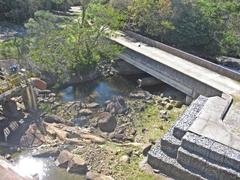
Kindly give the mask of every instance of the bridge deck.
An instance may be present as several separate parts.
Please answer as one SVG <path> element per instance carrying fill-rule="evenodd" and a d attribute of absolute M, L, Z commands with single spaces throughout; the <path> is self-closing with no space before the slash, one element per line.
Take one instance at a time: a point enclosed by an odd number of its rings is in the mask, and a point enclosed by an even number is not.
<path fill-rule="evenodd" d="M 174 69 L 190 77 L 221 91 L 228 94 L 235 94 L 240 93 L 240 83 L 227 77 L 217 73 L 204 67 L 200 66 L 189 61 L 174 55 L 155 47 L 150 46 L 147 44 L 138 41 L 125 35 L 120 35 L 122 36 L 112 37 L 112 40 L 123 46 L 128 48 L 138 53 L 148 57 L 156 61 Z"/>

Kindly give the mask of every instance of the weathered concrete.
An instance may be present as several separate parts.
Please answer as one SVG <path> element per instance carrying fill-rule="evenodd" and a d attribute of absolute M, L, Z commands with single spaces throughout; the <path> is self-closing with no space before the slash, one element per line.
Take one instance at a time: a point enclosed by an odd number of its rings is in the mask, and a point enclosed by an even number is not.
<path fill-rule="evenodd" d="M 233 76 L 240 79 L 240 74 L 231 71 L 227 69 L 224 69 L 220 66 L 216 66 L 216 67 L 212 64 L 208 66 L 201 66 L 202 64 L 195 61 L 189 61 L 190 57 L 195 58 L 198 58 L 194 56 L 188 55 L 183 56 L 184 52 L 179 53 L 176 49 L 169 51 L 170 47 L 164 48 L 161 46 L 154 47 L 155 44 L 148 39 L 149 44 L 147 44 L 134 38 L 130 38 L 130 37 L 123 34 L 122 36 L 112 37 L 112 40 L 121 45 L 125 47 L 124 52 L 119 57 L 124 60 L 138 68 L 148 73 L 158 79 L 174 87 L 189 96 L 195 98 L 199 95 L 212 96 L 221 96 L 222 92 L 229 94 L 235 94 L 240 92 L 240 84 L 237 82 L 227 77 L 228 76 L 232 76 L 228 74 L 234 74 Z M 208 68 L 214 66 L 214 68 L 208 69 Z M 213 69 L 218 72 L 214 72 Z"/>
<path fill-rule="evenodd" d="M 159 42 L 143 36 L 139 34 L 130 31 L 126 31 L 125 34 L 138 40 L 149 45 L 157 48 L 174 55 L 184 59 L 188 61 L 218 73 L 222 75 L 238 81 L 240 81 L 240 73 L 229 69 L 211 62 L 202 58 L 198 57 L 175 48 Z"/>
<path fill-rule="evenodd" d="M 220 137 L 222 133 L 221 128 L 217 131 L 212 131 L 211 137 L 207 137 L 206 135 L 197 134 L 190 129 L 194 127 L 199 118 L 218 118 L 220 123 L 225 116 L 226 106 L 229 106 L 228 99 L 224 99 L 220 97 L 216 97 L 208 98 L 201 96 L 196 100 L 195 100 L 182 116 L 177 121 L 173 127 L 168 132 L 149 152 L 148 157 L 148 162 L 153 168 L 161 170 L 160 172 L 177 179 L 236 179 L 240 179 L 240 151 L 236 150 L 234 144 L 225 144 L 218 142 L 222 140 L 216 139 L 214 141 L 214 137 Z M 201 121 L 199 121 L 195 128 L 202 127 L 207 128 L 208 124 L 201 125 Z M 230 133 L 225 133 L 222 138 L 224 139 Z M 233 142 L 228 140 L 225 142 Z M 214 108 L 217 111 L 213 111 Z"/>
<path fill-rule="evenodd" d="M 181 145 L 181 141 L 174 136 L 173 133 L 173 129 L 175 128 L 171 128 L 165 135 L 161 140 L 161 148 L 164 153 L 165 153 L 169 156 L 175 158 L 177 157 L 177 153 L 178 149 Z"/>
<path fill-rule="evenodd" d="M 123 60 L 119 60 L 121 59 L 117 60 L 115 64 L 113 65 L 114 69 L 116 69 L 117 72 L 122 75 L 134 75 L 143 74 L 144 72 L 132 65 L 128 63 Z"/>
<path fill-rule="evenodd" d="M 229 101 L 220 97 L 212 97 L 208 99 L 208 100 L 202 109 L 202 110 L 192 125 L 189 129 L 190 132 L 193 132 L 202 136 L 210 138 L 214 140 L 227 146 L 231 147 L 240 151 L 240 137 L 234 134 L 229 131 L 227 125 L 226 127 L 222 121 L 227 108 L 229 107 Z"/>
<path fill-rule="evenodd" d="M 221 95 L 221 91 L 220 91 L 215 88 L 203 83 L 197 79 L 195 79 L 181 72 L 185 72 L 176 70 L 169 66 L 158 62 L 146 56 L 140 54 L 136 54 L 133 50 L 126 49 L 124 53 L 125 54 L 120 55 L 121 58 L 125 60 L 129 63 L 137 67 L 143 71 L 144 71 L 156 78 L 177 89 L 187 95 L 193 98 L 195 98 L 200 94 L 207 96 L 210 96 Z"/>
<path fill-rule="evenodd" d="M 207 100 L 207 98 L 203 96 L 199 96 L 189 107 L 184 113 L 177 121 L 174 127 L 173 133 L 176 138 L 181 139 L 183 137 L 197 117 L 202 108 L 206 102 Z"/>
<path fill-rule="evenodd" d="M 148 73 L 154 77 L 174 87 L 180 91 L 186 94 L 186 103 L 189 104 L 201 94 L 210 98 L 200 96 L 189 108 L 180 119 L 179 118 L 174 126 L 164 137 L 149 153 L 148 161 L 153 167 L 161 170 L 161 172 L 181 179 L 240 179 L 240 172 L 237 165 L 240 151 L 240 137 L 230 131 L 224 122 L 225 116 L 231 123 L 231 116 L 238 120 L 240 115 L 237 115 L 237 105 L 240 99 L 232 98 L 240 93 L 240 78 L 240 74 L 197 57 L 134 33 L 127 33 L 131 35 L 130 37 L 123 33 L 122 36 L 113 37 L 112 40 L 125 47 L 125 51 L 119 56 L 124 60 L 130 64 Z M 233 152 L 234 160 L 225 153 Z"/>

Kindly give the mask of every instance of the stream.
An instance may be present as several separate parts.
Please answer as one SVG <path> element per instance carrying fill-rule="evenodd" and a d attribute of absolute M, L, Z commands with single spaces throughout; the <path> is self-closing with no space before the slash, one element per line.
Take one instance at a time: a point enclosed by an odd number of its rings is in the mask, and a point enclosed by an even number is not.
<path fill-rule="evenodd" d="M 126 98 L 132 90 L 133 91 L 137 86 L 137 82 L 136 84 L 137 77 L 128 77 L 118 76 L 115 77 L 97 80 L 86 84 L 73 85 L 59 89 L 57 93 L 60 101 L 64 102 L 80 100 L 81 101 L 91 102 L 95 102 L 101 104 L 110 99 L 114 96 L 118 96 L 120 95 Z M 35 175 L 41 180 L 79 180 L 84 179 L 84 176 L 68 173 L 63 169 L 59 168 L 54 165 L 54 158 L 35 158 L 31 156 L 31 153 L 24 152 L 16 158 L 14 160 L 14 166 L 17 172 L 24 176 L 31 176 Z M 165 95 L 176 93 L 180 93 L 167 85 L 161 86 L 149 87 L 143 90 L 151 90 L 150 93 L 165 93 Z M 177 95 L 175 96 L 183 98 Z"/>
<path fill-rule="evenodd" d="M 67 173 L 65 169 L 63 169 L 59 168 L 54 165 L 54 159 L 52 158 L 35 158 L 30 155 L 32 154 L 21 154 L 16 160 L 14 164 L 15 169 L 20 175 L 25 176 L 35 176 L 41 180 L 79 180 L 84 179 L 84 176 L 79 175 L 77 174 Z"/>
<path fill-rule="evenodd" d="M 96 80 L 89 83 L 80 84 L 76 85 L 72 85 L 60 89 L 58 94 L 63 102 L 80 100 L 81 101 L 86 101 L 95 102 L 101 104 L 102 104 L 106 101 L 111 99 L 114 96 L 127 96 L 132 90 L 136 88 L 137 84 L 136 81 L 137 77 L 126 77 L 118 76 L 116 77 L 108 78 L 104 79 Z"/>

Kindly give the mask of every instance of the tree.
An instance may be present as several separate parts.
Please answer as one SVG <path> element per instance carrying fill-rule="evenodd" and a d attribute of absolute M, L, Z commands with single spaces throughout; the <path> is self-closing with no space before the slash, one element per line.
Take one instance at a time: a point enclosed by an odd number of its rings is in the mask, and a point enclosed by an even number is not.
<path fill-rule="evenodd" d="M 214 1 L 204 0 L 199 0 L 197 3 L 197 7 L 198 7 L 201 14 L 201 15 L 206 22 L 208 22 L 211 35 L 212 39 L 217 42 L 219 47 L 220 47 L 220 53 L 222 54 L 240 57 L 240 24 L 239 26 L 240 18 L 240 1 L 236 0 L 231 0 L 227 1 L 219 0 Z"/>
<path fill-rule="evenodd" d="M 133 0 L 129 7 L 129 17 L 127 23 L 129 29 L 136 31 L 168 44 L 173 45 L 179 48 L 198 55 L 209 58 L 214 58 L 220 55 L 228 55 L 238 57 L 240 56 L 240 27 L 239 23 L 240 17 L 240 0 L 231 0 L 227 1 L 221 0 L 146 0 Z"/>
<path fill-rule="evenodd" d="M 33 16 L 36 11 L 41 10 L 50 10 L 54 9 L 59 10 L 68 10 L 70 6 L 76 2 L 78 0 L 0 0 L 0 20 L 4 20 L 11 21 L 15 23 L 21 23 L 25 22 L 29 18 Z"/>
<path fill-rule="evenodd" d="M 170 0 L 133 0 L 129 7 L 129 14 L 130 20 L 129 18 L 130 27 L 145 34 L 147 34 L 151 36 L 157 36 L 161 34 L 164 34 L 167 30 L 174 29 L 174 27 L 172 23 L 171 22 L 171 17 L 173 16 L 172 5 Z"/>
<path fill-rule="evenodd" d="M 110 35 L 112 31 L 108 29 L 117 30 L 121 24 L 120 17 L 111 7 L 94 2 L 82 1 L 82 10 L 80 16 L 73 18 L 65 18 L 64 20 L 48 12 L 41 11 L 36 13 L 33 19 L 30 19 L 26 26 L 28 30 L 29 38 L 29 54 L 34 61 L 44 70 L 58 75 L 59 78 L 65 78 L 69 76 L 69 74 L 82 74 L 87 73 L 91 70 L 95 69 L 101 59 L 112 59 L 120 50 L 118 47 L 107 40 L 106 36 Z"/>

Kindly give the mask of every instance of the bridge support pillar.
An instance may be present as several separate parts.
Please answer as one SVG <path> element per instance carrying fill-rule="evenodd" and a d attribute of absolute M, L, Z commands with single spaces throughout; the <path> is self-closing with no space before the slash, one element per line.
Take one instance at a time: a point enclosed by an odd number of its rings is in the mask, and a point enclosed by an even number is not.
<path fill-rule="evenodd" d="M 22 95 L 25 108 L 26 111 L 29 112 L 35 112 L 37 109 L 37 104 L 35 94 L 32 86 L 31 85 L 27 87 L 26 88 L 23 93 L 23 95 Z"/>
<path fill-rule="evenodd" d="M 192 103 L 193 99 L 193 98 L 187 95 L 186 96 L 185 103 L 186 105 L 190 105 Z"/>

